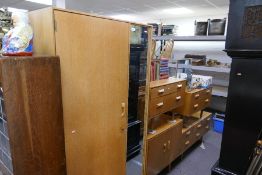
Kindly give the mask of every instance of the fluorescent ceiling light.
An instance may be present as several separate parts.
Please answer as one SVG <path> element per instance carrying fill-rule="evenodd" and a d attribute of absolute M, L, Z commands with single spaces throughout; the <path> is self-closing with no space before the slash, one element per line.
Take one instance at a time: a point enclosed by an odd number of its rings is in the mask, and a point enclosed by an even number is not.
<path fill-rule="evenodd" d="M 52 5 L 52 0 L 25 0 L 27 1 L 41 4 L 48 5 Z"/>
<path fill-rule="evenodd" d="M 164 9 L 163 12 L 165 13 L 177 15 L 180 15 L 193 13 L 193 11 L 187 8 L 182 8 L 184 7 L 180 8 L 176 8 Z"/>
<path fill-rule="evenodd" d="M 112 18 L 122 20 L 129 21 L 133 21 L 137 20 L 137 17 L 132 15 L 122 14 L 118 14 L 120 15 L 115 15 L 109 16 Z"/>
<path fill-rule="evenodd" d="M 29 11 L 24 9 L 20 9 L 9 7 L 8 6 L 8 11 L 13 13 L 16 12 L 27 12 Z"/>

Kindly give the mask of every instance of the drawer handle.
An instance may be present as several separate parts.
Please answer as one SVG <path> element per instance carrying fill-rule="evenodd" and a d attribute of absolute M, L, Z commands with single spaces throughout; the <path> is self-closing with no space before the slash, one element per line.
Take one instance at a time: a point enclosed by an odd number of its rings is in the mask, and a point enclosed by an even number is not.
<path fill-rule="evenodd" d="M 207 121 L 210 121 L 212 119 L 208 118 Z"/>
<path fill-rule="evenodd" d="M 171 141 L 169 139 L 168 142 L 168 150 L 170 150 Z"/>
<path fill-rule="evenodd" d="M 207 99 L 206 98 L 205 103 L 208 103 L 209 101 L 209 99 Z"/>
<path fill-rule="evenodd" d="M 187 136 L 191 134 L 191 131 L 188 131 L 186 134 Z"/>
<path fill-rule="evenodd" d="M 209 129 L 209 126 L 206 126 L 206 129 Z"/>
<path fill-rule="evenodd" d="M 163 145 L 163 152 L 166 152 L 167 144 L 165 142 Z"/>
<path fill-rule="evenodd" d="M 201 95 L 197 94 L 195 96 L 196 99 L 200 97 L 199 96 Z"/>
<path fill-rule="evenodd" d="M 177 99 L 175 100 L 180 101 L 181 100 L 181 96 L 179 96 L 175 98 Z"/>
<path fill-rule="evenodd" d="M 200 105 L 196 104 L 194 106 L 195 109 L 199 107 L 198 106 Z"/>
<path fill-rule="evenodd" d="M 201 128 L 202 126 L 200 123 L 197 127 L 197 128 Z"/>
<path fill-rule="evenodd" d="M 164 93 L 165 91 L 165 89 L 161 89 L 157 91 L 159 92 L 157 93 Z"/>
<path fill-rule="evenodd" d="M 183 86 L 184 85 L 181 84 L 177 85 L 177 88 L 182 88 Z"/>
<path fill-rule="evenodd" d="M 196 136 L 199 137 L 200 135 L 200 133 L 197 133 Z"/>
<path fill-rule="evenodd" d="M 161 102 L 157 104 L 157 107 L 161 107 L 165 104 L 162 102 Z"/>
<path fill-rule="evenodd" d="M 209 94 L 210 92 L 210 90 L 207 90 L 206 93 Z"/>
<path fill-rule="evenodd" d="M 186 141 L 185 144 L 185 145 L 189 145 L 190 143 L 190 141 Z"/>

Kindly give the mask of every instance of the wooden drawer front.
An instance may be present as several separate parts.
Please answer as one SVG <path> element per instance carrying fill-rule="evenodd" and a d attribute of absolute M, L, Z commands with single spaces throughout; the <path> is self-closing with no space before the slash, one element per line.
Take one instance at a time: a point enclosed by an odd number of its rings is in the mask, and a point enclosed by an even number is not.
<path fill-rule="evenodd" d="M 162 97 L 154 99 L 153 98 L 150 102 L 149 109 L 149 115 L 150 113 L 149 117 L 153 117 L 162 113 L 163 109 L 164 107 L 165 109 L 166 103 L 165 105 L 164 98 Z"/>
<path fill-rule="evenodd" d="M 157 88 L 152 88 L 150 91 L 150 98 L 152 99 L 156 98 L 161 97 L 170 93 L 170 91 L 168 85 L 164 85 L 166 86 L 155 87 Z"/>
<path fill-rule="evenodd" d="M 202 107 L 200 108 L 204 109 L 209 106 L 211 101 L 211 97 L 206 97 L 208 98 L 203 99 L 202 103 Z"/>
<path fill-rule="evenodd" d="M 183 92 L 184 94 L 186 86 L 186 81 L 180 81 L 182 82 L 178 82 L 162 86 L 154 88 L 153 87 L 150 91 L 150 98 L 153 99 L 155 98 L 164 96 L 169 94 L 179 92 Z"/>
<path fill-rule="evenodd" d="M 186 151 L 191 145 L 192 147 L 194 134 L 195 133 L 194 130 L 194 128 L 192 128 L 187 131 L 188 132 L 183 133 L 182 138 L 182 143 L 181 148 L 182 146 L 182 152 Z"/>
<path fill-rule="evenodd" d="M 200 92 L 196 92 L 191 94 L 191 101 L 193 104 L 200 103 L 202 98 L 201 90 Z"/>
<path fill-rule="evenodd" d="M 173 132 L 171 142 L 171 155 L 172 159 L 170 159 L 170 163 L 177 158 L 180 154 L 182 150 L 181 144 L 182 136 L 182 132 L 183 122 L 178 123 L 173 129 Z"/>
<path fill-rule="evenodd" d="M 167 104 L 164 112 L 166 112 L 178 107 L 183 105 L 184 101 L 184 95 L 183 97 L 182 93 L 172 93 L 174 94 L 167 95 L 164 99 L 165 103 Z"/>
<path fill-rule="evenodd" d="M 204 89 L 200 92 L 202 100 L 203 99 L 207 99 L 208 98 L 209 100 L 212 96 L 212 88 L 208 88 L 210 89 Z"/>
<path fill-rule="evenodd" d="M 203 135 L 209 131 L 210 130 L 211 116 L 207 118 L 202 121 L 203 129 Z"/>
<path fill-rule="evenodd" d="M 192 114 L 202 109 L 202 104 L 200 103 L 194 103 L 191 105 L 190 112 L 188 113 Z"/>
<path fill-rule="evenodd" d="M 200 139 L 201 139 L 201 138 L 203 135 L 205 131 L 204 129 L 205 129 L 202 123 L 203 122 L 199 122 L 199 123 L 195 125 L 195 129 L 194 138 L 193 137 L 194 142 L 195 142 Z"/>
<path fill-rule="evenodd" d="M 167 166 L 170 162 L 171 156 L 170 158 L 170 153 L 172 136 L 174 131 L 171 128 L 160 135 L 149 140 L 148 139 L 148 144 L 147 163 L 147 169 L 148 175 L 156 175 Z"/>
<path fill-rule="evenodd" d="M 171 93 L 176 92 L 180 93 L 178 92 L 185 92 L 186 84 L 186 82 L 184 81 L 180 81 L 182 82 L 179 82 L 167 85 L 168 89 L 168 91 Z"/>

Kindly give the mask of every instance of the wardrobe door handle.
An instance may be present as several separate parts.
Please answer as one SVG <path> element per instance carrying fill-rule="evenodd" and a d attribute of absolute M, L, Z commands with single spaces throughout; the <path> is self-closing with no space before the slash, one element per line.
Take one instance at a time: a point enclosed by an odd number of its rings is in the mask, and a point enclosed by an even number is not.
<path fill-rule="evenodd" d="M 171 141 L 169 139 L 168 142 L 168 150 L 170 150 Z"/>
<path fill-rule="evenodd" d="M 121 116 L 124 117 L 126 112 L 126 104 L 124 103 L 121 104 L 122 111 Z"/>
<path fill-rule="evenodd" d="M 163 152 L 165 153 L 167 148 L 167 144 L 165 142 L 163 145 Z"/>
<path fill-rule="evenodd" d="M 195 109 L 199 107 L 198 106 L 200 105 L 196 104 L 194 106 Z"/>

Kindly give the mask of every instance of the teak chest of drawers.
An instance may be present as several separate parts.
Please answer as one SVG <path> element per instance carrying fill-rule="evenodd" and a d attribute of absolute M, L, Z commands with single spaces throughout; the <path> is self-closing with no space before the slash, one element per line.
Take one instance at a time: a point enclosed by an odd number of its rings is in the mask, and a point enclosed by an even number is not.
<path fill-rule="evenodd" d="M 158 116 L 158 115 L 166 112 L 176 108 L 182 106 L 184 102 L 185 90 L 186 82 L 185 80 L 181 80 L 174 78 L 170 78 L 166 80 L 155 81 L 150 83 L 150 92 L 149 113 L 149 118 L 152 118 Z"/>
<path fill-rule="evenodd" d="M 184 105 L 174 110 L 176 112 L 184 116 L 191 116 L 195 113 L 204 109 L 209 106 L 211 100 L 212 94 L 212 88 L 207 88 L 209 89 L 195 89 L 191 91 L 186 91 L 185 94 L 185 101 Z"/>

